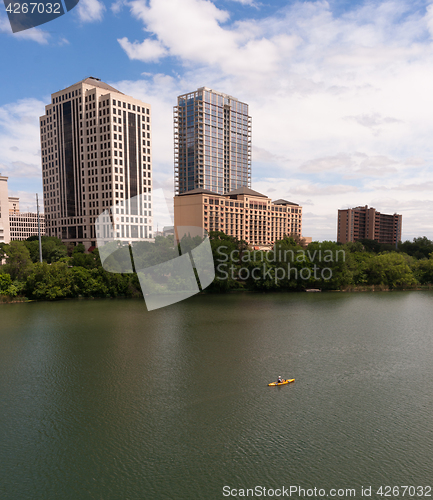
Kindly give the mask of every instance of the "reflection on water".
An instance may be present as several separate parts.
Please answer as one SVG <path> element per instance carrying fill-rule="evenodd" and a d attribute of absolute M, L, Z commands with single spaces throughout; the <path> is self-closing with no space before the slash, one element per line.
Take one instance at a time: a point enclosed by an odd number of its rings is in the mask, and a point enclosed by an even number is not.
<path fill-rule="evenodd" d="M 324 488 L 392 484 L 428 485 L 433 471 L 431 461 L 433 412 L 432 355 L 433 293 L 425 292 L 373 294 L 293 294 L 200 296 L 164 309 L 148 312 L 143 301 L 74 301 L 1 306 L 0 355 L 0 499 L 34 498 L 65 499 L 165 499 L 222 498 L 223 486 L 253 488 L 256 484 L 272 488 L 294 484 Z M 266 386 L 279 375 L 297 378 L 293 385 L 271 388 Z"/>

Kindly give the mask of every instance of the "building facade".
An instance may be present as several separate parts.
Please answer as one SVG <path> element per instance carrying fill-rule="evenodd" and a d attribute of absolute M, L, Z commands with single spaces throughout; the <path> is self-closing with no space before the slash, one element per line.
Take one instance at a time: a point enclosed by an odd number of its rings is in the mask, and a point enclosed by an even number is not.
<path fill-rule="evenodd" d="M 9 206 L 8 187 L 7 183 L 8 177 L 0 175 L 0 243 L 10 243 L 10 233 L 9 210 Z"/>
<path fill-rule="evenodd" d="M 376 240 L 380 243 L 394 245 L 401 241 L 402 225 L 402 215 L 397 214 L 389 215 L 378 212 L 373 208 L 369 208 L 367 206 L 342 210 L 338 210 L 338 218 L 337 241 L 341 243 L 353 242 L 362 239 Z"/>
<path fill-rule="evenodd" d="M 83 243 L 86 248 L 96 246 L 95 221 L 100 213 L 119 202 L 124 202 L 124 208 L 117 208 L 115 213 L 111 214 L 116 237 L 125 242 L 152 238 L 151 218 L 148 214 L 147 197 L 152 185 L 151 136 L 151 112 L 150 105 L 126 95 L 96 78 L 90 77 L 51 95 L 51 103 L 45 107 L 45 115 L 40 118 L 40 127 L 45 216 L 47 235 L 61 238 L 66 243 Z"/>
<path fill-rule="evenodd" d="M 194 226 L 201 227 L 209 231 L 221 231 L 228 235 L 233 236 L 250 244 L 262 247 L 271 246 L 275 241 L 292 234 L 302 237 L 302 208 L 297 204 L 282 199 L 272 202 L 270 198 L 247 187 L 242 187 L 223 195 L 203 189 L 188 191 L 174 198 L 174 211 L 175 227 L 182 226 Z"/>
<path fill-rule="evenodd" d="M 19 197 L 9 197 L 7 183 L 8 177 L 0 176 L 0 243 L 9 243 L 14 240 L 26 240 L 28 237 L 38 235 L 38 214 L 29 212 L 21 213 L 19 206 Z M 39 214 L 39 220 L 41 235 L 45 235 L 45 218 L 43 214 Z"/>
<path fill-rule="evenodd" d="M 16 213 L 10 213 L 9 217 L 10 221 L 10 240 L 25 240 L 31 236 L 38 236 L 38 217 L 37 213 L 25 212 L 18 212 Z M 41 235 L 44 236 L 46 232 L 45 227 L 45 217 L 43 214 L 39 214 L 39 220 Z"/>
<path fill-rule="evenodd" d="M 221 195 L 234 190 L 243 186 L 251 187 L 251 118 L 248 113 L 248 105 L 231 96 L 213 90 L 203 86 L 196 91 L 179 96 L 174 111 L 175 194 L 178 195 L 196 189 L 206 189 Z"/>

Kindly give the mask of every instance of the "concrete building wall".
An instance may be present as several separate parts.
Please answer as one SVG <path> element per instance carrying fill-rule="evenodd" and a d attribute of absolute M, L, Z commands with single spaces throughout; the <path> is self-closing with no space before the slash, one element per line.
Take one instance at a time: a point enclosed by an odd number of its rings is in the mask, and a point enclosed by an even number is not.
<path fill-rule="evenodd" d="M 19 213 L 20 209 L 19 206 L 19 198 L 17 197 L 9 197 L 9 212 L 10 214 Z"/>
<path fill-rule="evenodd" d="M 33 213 L 27 212 L 23 213 L 19 213 L 10 214 L 10 236 L 11 240 L 25 240 L 31 236 L 38 236 L 38 220 L 37 213 Z M 39 214 L 39 220 L 41 236 L 45 236 L 45 218 L 44 214 Z"/>
<path fill-rule="evenodd" d="M 174 197 L 174 213 L 175 227 L 182 226 L 189 226 L 204 227 L 204 204 L 205 194 L 198 194 L 198 195 Z"/>
<path fill-rule="evenodd" d="M 9 206 L 8 187 L 7 183 L 8 177 L 0 176 L 0 243 L 10 243 L 10 234 L 9 211 Z"/>

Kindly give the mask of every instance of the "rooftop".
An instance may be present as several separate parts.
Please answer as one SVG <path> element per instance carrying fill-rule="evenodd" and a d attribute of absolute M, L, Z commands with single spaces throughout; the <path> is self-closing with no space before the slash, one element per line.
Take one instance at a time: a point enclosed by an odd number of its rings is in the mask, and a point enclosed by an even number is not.
<path fill-rule="evenodd" d="M 224 195 L 225 196 L 245 195 L 252 196 L 267 198 L 269 198 L 267 196 L 251 189 L 245 186 L 244 186 L 229 192 Z"/>
<path fill-rule="evenodd" d="M 215 192 L 201 188 L 197 188 L 192 190 L 181 193 L 178 196 L 194 195 L 199 194 L 205 194 L 215 196 L 223 196 Z"/>
<path fill-rule="evenodd" d="M 274 205 L 289 205 L 298 206 L 300 205 L 283 199 L 280 199 L 273 202 Z"/>
<path fill-rule="evenodd" d="M 57 92 L 63 92 L 69 88 L 73 87 L 79 84 L 85 84 L 103 89 L 111 92 L 115 92 L 124 95 L 123 93 L 111 86 L 102 81 L 98 78 L 90 76 L 70 86 L 65 89 L 60 90 Z"/>

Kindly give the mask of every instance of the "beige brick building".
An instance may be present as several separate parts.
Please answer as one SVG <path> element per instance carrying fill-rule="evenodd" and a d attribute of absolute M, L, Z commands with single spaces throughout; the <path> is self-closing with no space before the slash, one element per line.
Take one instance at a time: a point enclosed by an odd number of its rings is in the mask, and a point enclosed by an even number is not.
<path fill-rule="evenodd" d="M 337 241 L 341 243 L 353 242 L 362 239 L 376 240 L 380 243 L 394 245 L 401 240 L 402 226 L 402 215 L 396 214 L 391 215 L 378 212 L 373 208 L 369 208 L 367 205 L 362 207 L 357 207 L 352 209 L 338 210 L 338 218 Z"/>
<path fill-rule="evenodd" d="M 47 235 L 60 237 L 66 243 L 82 243 L 88 248 L 97 244 L 94 223 L 99 214 L 118 202 L 142 195 L 142 203 L 126 202 L 124 208 L 116 208 L 117 213 L 112 214 L 116 237 L 125 242 L 152 238 L 152 223 L 147 198 L 152 186 L 151 135 L 151 112 L 150 105 L 126 95 L 96 78 L 89 77 L 65 89 L 52 94 L 51 103 L 45 107 L 46 114 L 40 118 L 40 127 L 45 215 Z"/>
<path fill-rule="evenodd" d="M 302 236 L 302 207 L 286 200 L 279 200 L 272 202 L 270 198 L 247 187 L 242 187 L 223 195 L 205 189 L 195 189 L 174 197 L 174 214 L 175 226 L 195 226 L 202 227 L 208 231 L 221 231 L 255 246 L 270 246 L 277 240 L 291 234 Z"/>

